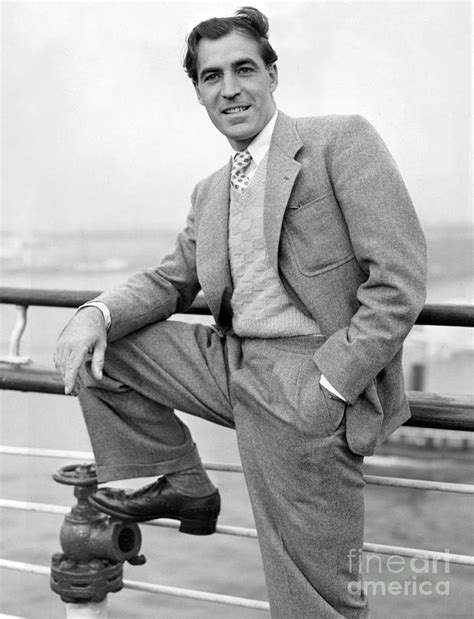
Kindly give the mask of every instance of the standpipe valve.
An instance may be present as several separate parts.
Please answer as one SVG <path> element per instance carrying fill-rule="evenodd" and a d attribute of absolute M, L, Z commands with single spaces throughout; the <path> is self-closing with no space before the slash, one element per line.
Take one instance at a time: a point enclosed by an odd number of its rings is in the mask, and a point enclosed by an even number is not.
<path fill-rule="evenodd" d="M 88 498 L 97 488 L 97 479 L 94 464 L 75 464 L 60 468 L 52 477 L 59 483 L 74 486 L 74 495 L 77 499 L 77 503 L 65 517 L 60 533 L 61 553 L 55 553 L 52 557 L 50 582 L 52 590 L 60 595 L 64 603 L 102 602 L 108 593 L 120 591 L 123 586 L 123 564 L 125 560 L 134 565 L 144 564 L 146 560 L 144 556 L 138 554 L 141 546 L 141 531 L 135 522 L 125 522 L 109 517 L 89 505 Z"/>

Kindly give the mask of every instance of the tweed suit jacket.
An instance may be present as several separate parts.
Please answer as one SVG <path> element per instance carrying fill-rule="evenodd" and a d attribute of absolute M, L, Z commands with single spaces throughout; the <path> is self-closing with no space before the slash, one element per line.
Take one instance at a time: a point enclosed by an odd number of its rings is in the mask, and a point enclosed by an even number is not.
<path fill-rule="evenodd" d="M 373 127 L 361 116 L 329 116 L 293 119 L 279 111 L 268 155 L 264 216 L 264 231 L 269 260 L 294 303 L 318 323 L 326 340 L 314 355 L 316 381 L 320 371 L 349 403 L 346 414 L 348 444 L 355 453 L 366 455 L 373 453 L 384 438 L 410 416 L 404 387 L 401 363 L 402 345 L 424 304 L 426 278 L 426 250 L 424 237 L 409 195 L 392 157 Z M 228 223 L 230 163 L 197 184 L 192 195 L 192 206 L 185 227 L 177 238 L 174 250 L 165 257 L 160 265 L 132 276 L 124 285 L 104 293 L 96 299 L 108 304 L 112 319 L 109 339 L 116 339 L 153 322 L 165 319 L 188 308 L 201 289 L 217 324 L 224 333 L 231 328 L 232 312 L 230 303 L 232 288 L 228 249 Z"/>

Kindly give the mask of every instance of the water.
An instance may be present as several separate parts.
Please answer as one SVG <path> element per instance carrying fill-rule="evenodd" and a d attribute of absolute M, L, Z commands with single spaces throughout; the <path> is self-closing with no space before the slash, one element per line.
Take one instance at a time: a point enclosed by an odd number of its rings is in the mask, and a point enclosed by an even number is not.
<path fill-rule="evenodd" d="M 149 559 L 144 567 L 125 566 L 125 578 L 258 599 L 267 599 L 257 541 L 220 535 L 202 538 L 184 535 L 174 530 L 143 526 L 143 551 Z M 10 252 L 8 269 L 3 260 L 3 285 L 61 288 L 102 289 L 120 282 L 138 266 L 152 264 L 171 246 L 172 233 L 157 237 L 145 232 L 137 238 L 82 234 L 74 243 L 49 237 L 23 244 L 28 260 L 14 264 L 15 248 Z M 462 496 L 368 486 L 366 541 L 468 554 L 473 552 L 472 498 Z M 0 395 L 1 439 L 2 444 L 91 451 L 76 398 L 2 391 Z M 413 583 L 406 595 L 374 595 L 372 603 L 373 617 L 471 617 L 473 601 L 469 568 L 451 566 L 449 575 L 450 595 L 423 595 L 413 585 L 414 570 L 405 569 L 400 575 L 391 573 L 384 558 L 382 563 L 368 565 L 369 577 L 389 583 L 394 580 Z M 471 331 L 419 327 L 407 345 L 407 375 L 411 361 L 422 355 L 427 363 L 426 390 L 444 393 L 472 393 L 471 379 L 474 368 Z M 51 554 L 59 550 L 58 533 L 63 516 L 4 510 L 1 516 L 1 557 L 49 566 Z M 261 612 L 129 591 L 109 596 L 110 617 L 133 619 L 239 618 L 264 617 Z M 3 498 L 64 505 L 72 505 L 71 490 L 52 481 L 50 473 L 71 461 L 1 456 L 2 475 L 0 493 Z M 50 590 L 47 577 L 0 570 L 0 612 L 35 619 L 53 619 L 64 616 L 64 606 Z M 383 458 L 366 465 L 369 473 L 438 479 L 472 483 L 472 456 L 459 452 L 423 452 L 405 447 L 403 463 Z M 56 337 L 73 310 L 65 309 L 31 308 L 22 350 L 38 363 L 51 367 Z M 184 415 L 206 461 L 240 462 L 234 432 Z M 223 494 L 223 510 L 219 523 L 247 527 L 254 527 L 243 476 L 231 473 L 210 473 Z M 453 270 L 450 279 L 438 270 L 430 285 L 430 301 L 468 300 L 472 284 L 471 274 Z M 6 350 L 14 308 L 1 307 L 1 350 Z M 446 241 L 437 244 L 442 260 L 438 261 L 445 269 Z M 445 578 L 443 573 L 428 575 L 433 582 Z M 459 242 L 454 240 L 452 255 L 459 251 Z M 381 453 L 391 453 L 389 446 Z"/>

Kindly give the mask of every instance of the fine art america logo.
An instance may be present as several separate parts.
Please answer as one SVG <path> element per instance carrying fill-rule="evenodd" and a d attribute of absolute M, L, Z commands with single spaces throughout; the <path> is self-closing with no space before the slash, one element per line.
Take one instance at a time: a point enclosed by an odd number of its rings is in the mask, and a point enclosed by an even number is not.
<path fill-rule="evenodd" d="M 349 572 L 354 575 L 354 580 L 349 582 L 348 589 L 351 594 L 359 596 L 363 593 L 370 596 L 449 596 L 450 581 L 446 576 L 450 571 L 450 565 L 448 560 L 437 560 L 436 558 L 418 557 L 407 558 L 400 555 L 388 555 L 384 558 L 378 555 L 365 554 L 361 549 L 351 549 L 348 555 Z M 449 549 L 444 552 L 449 553 Z"/>

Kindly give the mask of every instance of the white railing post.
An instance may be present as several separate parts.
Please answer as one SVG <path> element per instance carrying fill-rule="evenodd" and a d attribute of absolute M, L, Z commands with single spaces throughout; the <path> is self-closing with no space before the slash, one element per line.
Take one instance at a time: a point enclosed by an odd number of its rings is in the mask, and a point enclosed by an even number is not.
<path fill-rule="evenodd" d="M 66 604 L 66 615 L 67 619 L 107 619 L 108 615 L 107 608 L 107 597 L 102 602 L 94 603 L 94 602 L 82 604 Z"/>
<path fill-rule="evenodd" d="M 32 361 L 29 357 L 20 355 L 20 349 L 21 339 L 26 327 L 28 306 L 16 305 L 17 313 L 17 318 L 12 330 L 10 337 L 8 354 L 0 357 L 0 362 L 10 363 L 16 365 L 24 365 L 28 364 Z"/>

